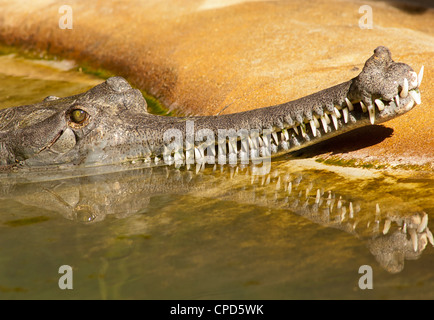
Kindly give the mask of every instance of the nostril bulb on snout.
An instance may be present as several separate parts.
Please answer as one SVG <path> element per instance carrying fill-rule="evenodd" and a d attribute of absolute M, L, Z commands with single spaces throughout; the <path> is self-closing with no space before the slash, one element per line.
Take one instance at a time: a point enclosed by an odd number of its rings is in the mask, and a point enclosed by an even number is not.
<path fill-rule="evenodd" d="M 108 79 L 107 78 L 106 82 L 113 91 L 120 93 L 127 91 L 133 88 L 131 86 L 124 78 L 120 77 L 112 77 Z"/>

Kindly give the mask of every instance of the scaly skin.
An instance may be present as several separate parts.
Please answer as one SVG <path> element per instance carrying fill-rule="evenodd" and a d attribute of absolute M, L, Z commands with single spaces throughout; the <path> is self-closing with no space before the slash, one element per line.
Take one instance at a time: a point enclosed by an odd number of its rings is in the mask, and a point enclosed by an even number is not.
<path fill-rule="evenodd" d="M 361 73 L 356 78 L 297 100 L 277 105 L 229 115 L 192 117 L 186 118 L 151 115 L 146 110 L 146 103 L 139 90 L 133 89 L 122 77 L 114 77 L 84 93 L 65 98 L 49 97 L 40 103 L 0 110 L 0 165 L 5 171 L 12 168 L 79 165 L 92 166 L 142 160 L 146 162 L 183 165 L 197 162 L 220 163 L 254 160 L 297 150 L 350 130 L 374 123 L 381 123 L 404 113 L 420 102 L 419 86 L 422 79 L 423 69 L 418 76 L 407 64 L 393 62 L 389 49 L 379 46 L 367 61 Z"/>

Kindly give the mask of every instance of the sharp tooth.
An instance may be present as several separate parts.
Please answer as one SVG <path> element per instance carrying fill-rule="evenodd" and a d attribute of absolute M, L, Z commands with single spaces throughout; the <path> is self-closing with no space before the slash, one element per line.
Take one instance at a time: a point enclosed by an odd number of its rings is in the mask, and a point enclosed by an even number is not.
<path fill-rule="evenodd" d="M 320 119 L 323 126 L 324 132 L 327 133 L 327 124 L 326 119 L 322 116 Z"/>
<path fill-rule="evenodd" d="M 251 149 L 253 149 L 253 142 L 250 136 L 248 136 L 248 142 Z"/>
<path fill-rule="evenodd" d="M 198 149 L 200 148 L 195 147 L 194 149 L 196 160 L 201 159 L 202 159 L 203 156 L 202 155 L 200 150 Z"/>
<path fill-rule="evenodd" d="M 337 108 L 335 106 L 334 110 L 334 114 L 335 113 L 337 118 L 341 118 L 341 114 Z"/>
<path fill-rule="evenodd" d="M 173 164 L 173 157 L 171 155 L 167 155 L 169 156 L 166 156 L 165 163 L 171 165 Z"/>
<path fill-rule="evenodd" d="M 223 139 L 223 141 L 220 141 L 218 145 L 218 155 L 221 156 L 225 156 L 226 154 L 226 143 Z"/>
<path fill-rule="evenodd" d="M 283 132 L 281 133 L 283 133 L 286 140 L 289 140 L 289 135 L 287 130 L 285 129 L 281 131 Z"/>
<path fill-rule="evenodd" d="M 300 123 L 300 127 L 302 134 L 303 138 L 306 134 L 306 132 L 304 123 Z"/>
<path fill-rule="evenodd" d="M 252 143 L 252 149 L 257 150 L 258 150 L 258 144 L 257 137 L 254 137 L 251 139 Z"/>
<path fill-rule="evenodd" d="M 242 139 L 241 142 L 241 148 L 242 146 L 241 150 L 244 150 L 242 151 L 247 152 L 248 148 L 248 143 L 247 139 Z"/>
<path fill-rule="evenodd" d="M 331 122 L 331 121 L 327 113 L 324 113 L 324 117 L 325 119 L 327 124 L 330 124 Z"/>
<path fill-rule="evenodd" d="M 394 98 L 395 98 L 395 100 L 397 107 L 399 107 L 400 101 L 398 93 Z"/>
<path fill-rule="evenodd" d="M 194 163 L 194 150 L 192 149 L 188 150 L 186 150 L 186 156 L 187 164 L 191 164 Z"/>
<path fill-rule="evenodd" d="M 364 101 L 360 101 L 360 104 L 363 112 L 367 112 L 368 111 L 367 108 L 363 102 Z"/>
<path fill-rule="evenodd" d="M 404 79 L 404 82 L 403 87 L 401 91 L 400 96 L 403 98 L 407 97 L 408 93 L 408 81 L 405 77 Z"/>
<path fill-rule="evenodd" d="M 345 107 L 342 111 L 344 119 L 345 124 L 346 123 L 348 122 L 349 110 L 346 108 Z"/>
<path fill-rule="evenodd" d="M 427 227 L 426 231 L 427 237 L 431 244 L 432 245 L 434 246 L 434 238 L 432 233 Z"/>
<path fill-rule="evenodd" d="M 421 99 L 420 94 L 413 90 L 409 92 L 410 95 L 416 103 L 416 104 L 420 104 L 421 103 Z"/>
<path fill-rule="evenodd" d="M 279 144 L 278 136 L 276 132 L 272 132 L 272 136 L 277 145 Z"/>
<path fill-rule="evenodd" d="M 418 76 L 416 72 L 412 71 L 410 73 L 411 75 L 410 80 L 410 84 L 413 88 L 414 87 L 418 86 Z"/>
<path fill-rule="evenodd" d="M 176 163 L 180 163 L 183 162 L 184 156 L 183 152 L 176 152 L 174 155 L 174 159 Z"/>
<path fill-rule="evenodd" d="M 375 101 L 374 101 L 377 106 L 379 110 L 379 111 L 383 111 L 385 107 L 384 103 L 379 99 L 375 99 Z"/>
<path fill-rule="evenodd" d="M 215 145 L 211 145 L 210 147 L 209 145 L 209 151 L 210 149 L 211 156 L 215 158 L 216 156 L 216 150 Z"/>
<path fill-rule="evenodd" d="M 271 137 L 269 135 L 265 135 L 261 138 L 263 139 L 264 147 L 268 148 L 270 144 Z"/>
<path fill-rule="evenodd" d="M 316 137 L 317 133 L 316 135 L 316 128 L 314 120 L 310 120 L 310 124 L 312 132 L 314 137 Z"/>
<path fill-rule="evenodd" d="M 354 110 L 354 107 L 350 100 L 347 98 L 345 98 L 345 100 L 349 110 L 352 111 Z"/>
<path fill-rule="evenodd" d="M 420 86 L 423 78 L 424 68 L 424 66 L 422 66 L 418 75 L 418 87 Z"/>
<path fill-rule="evenodd" d="M 299 135 L 299 132 L 297 126 L 294 126 L 293 128 L 296 134 Z"/>
<path fill-rule="evenodd" d="M 320 190 L 321 189 L 317 189 L 317 192 L 315 202 L 317 204 L 319 204 L 321 195 Z"/>
<path fill-rule="evenodd" d="M 259 142 L 259 146 L 261 147 L 265 144 L 264 143 L 261 137 L 259 135 L 257 138 Z"/>
<path fill-rule="evenodd" d="M 236 142 L 231 139 L 231 140 L 228 141 L 229 151 L 229 153 L 236 153 L 237 151 L 237 147 Z"/>
<path fill-rule="evenodd" d="M 371 124 L 374 124 L 375 122 L 375 107 L 373 105 L 369 105 L 368 108 L 369 116 Z"/>
<path fill-rule="evenodd" d="M 164 146 L 163 152 L 163 156 L 171 155 L 170 154 L 170 152 L 167 146 Z"/>
<path fill-rule="evenodd" d="M 333 113 L 331 115 L 333 123 L 334 126 L 336 130 L 338 130 L 338 126 L 337 119 L 336 115 Z"/>

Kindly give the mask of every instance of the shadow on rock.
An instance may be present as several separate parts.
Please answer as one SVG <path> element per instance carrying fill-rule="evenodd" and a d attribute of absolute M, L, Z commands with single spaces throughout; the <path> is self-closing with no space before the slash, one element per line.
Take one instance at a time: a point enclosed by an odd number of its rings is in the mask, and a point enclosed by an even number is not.
<path fill-rule="evenodd" d="M 369 147 L 375 145 L 392 136 L 393 132 L 393 129 L 380 125 L 374 125 L 372 126 L 363 127 L 337 136 L 315 145 L 294 152 L 291 155 L 295 157 L 311 157 L 323 154 L 330 153 L 334 155 L 339 154 L 346 153 Z"/>

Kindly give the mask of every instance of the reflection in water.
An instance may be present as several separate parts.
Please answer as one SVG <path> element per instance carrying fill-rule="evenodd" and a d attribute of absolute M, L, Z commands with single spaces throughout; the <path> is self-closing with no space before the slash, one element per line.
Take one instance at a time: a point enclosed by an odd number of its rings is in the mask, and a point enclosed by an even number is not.
<path fill-rule="evenodd" d="M 249 166 L 240 167 L 218 166 L 202 168 L 197 171 L 166 167 L 140 168 L 135 169 L 126 167 L 124 171 L 110 172 L 111 167 L 102 167 L 98 169 L 80 169 L 74 172 L 56 172 L 51 175 L 46 172 L 4 175 L 1 181 L 0 198 L 6 198 L 46 210 L 54 211 L 67 219 L 84 223 L 96 223 L 112 216 L 121 219 L 147 210 L 151 199 L 175 194 L 193 197 L 191 203 L 183 203 L 193 211 L 200 210 L 200 206 L 195 207 L 195 198 L 216 199 L 282 210 L 304 217 L 315 223 L 325 227 L 338 229 L 351 234 L 365 243 L 380 265 L 389 272 L 396 273 L 403 270 L 405 259 L 418 259 L 429 242 L 434 245 L 433 235 L 428 227 L 428 216 L 418 205 L 392 195 L 400 193 L 399 185 L 392 191 L 390 182 L 381 181 L 377 178 L 361 180 L 355 183 L 351 178 L 346 180 L 343 176 L 322 170 L 309 170 L 291 166 L 290 162 L 274 163 L 269 174 L 255 175 L 255 167 Z M 353 187 L 361 181 L 365 184 L 363 190 Z M 387 194 L 375 191 L 386 188 Z M 10 221 L 5 224 L 13 225 L 15 221 Z"/>

